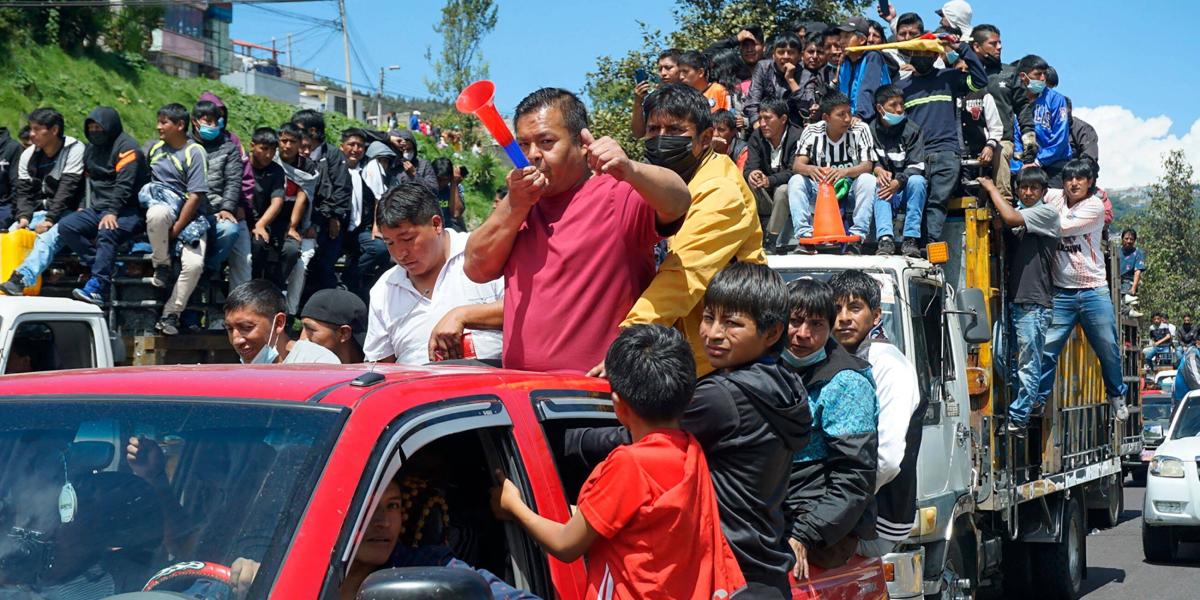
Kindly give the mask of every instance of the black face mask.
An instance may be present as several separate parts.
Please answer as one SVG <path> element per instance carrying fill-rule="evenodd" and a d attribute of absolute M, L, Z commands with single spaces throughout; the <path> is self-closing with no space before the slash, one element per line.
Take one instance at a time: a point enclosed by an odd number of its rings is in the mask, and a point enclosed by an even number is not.
<path fill-rule="evenodd" d="M 914 56 L 910 59 L 910 63 L 918 74 L 926 74 L 933 70 L 937 56 Z"/>
<path fill-rule="evenodd" d="M 108 137 L 105 132 L 86 132 L 86 137 L 91 145 L 102 146 L 107 145 Z"/>
<path fill-rule="evenodd" d="M 648 139 L 644 143 L 644 155 L 649 164 L 669 169 L 680 175 L 685 181 L 689 181 L 699 166 L 700 158 L 693 153 L 693 138 L 689 136 L 662 135 L 657 137 Z"/>

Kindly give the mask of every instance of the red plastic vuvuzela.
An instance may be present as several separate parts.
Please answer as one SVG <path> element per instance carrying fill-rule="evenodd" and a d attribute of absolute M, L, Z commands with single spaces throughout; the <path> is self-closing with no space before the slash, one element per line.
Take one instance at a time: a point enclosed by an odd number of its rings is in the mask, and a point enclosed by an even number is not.
<path fill-rule="evenodd" d="M 455 104 L 458 111 L 465 114 L 471 114 L 477 117 L 505 151 L 518 169 L 529 166 L 529 162 L 516 142 L 508 126 L 498 112 L 494 104 L 495 84 L 489 80 L 480 80 L 470 85 L 461 92 L 457 99 Z"/>

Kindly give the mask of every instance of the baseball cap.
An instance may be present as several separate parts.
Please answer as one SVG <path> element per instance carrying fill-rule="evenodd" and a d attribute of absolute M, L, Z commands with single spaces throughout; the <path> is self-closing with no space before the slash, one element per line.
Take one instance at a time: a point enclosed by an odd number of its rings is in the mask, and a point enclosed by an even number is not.
<path fill-rule="evenodd" d="M 301 318 L 309 318 L 329 324 L 336 327 L 347 325 L 351 326 L 354 340 L 362 347 L 365 341 L 367 326 L 367 306 L 356 294 L 340 289 L 327 289 L 316 292 L 312 295 L 301 311 Z"/>
<path fill-rule="evenodd" d="M 950 0 L 944 4 L 942 8 L 935 11 L 938 16 L 943 17 L 954 26 L 958 28 L 963 36 L 970 35 L 972 27 L 971 26 L 973 14 L 973 10 L 970 4 L 964 0 Z"/>
<path fill-rule="evenodd" d="M 842 24 L 837 27 L 839 31 L 856 33 L 865 37 L 869 34 L 869 22 L 863 17 L 857 16 L 849 19 L 846 23 Z"/>

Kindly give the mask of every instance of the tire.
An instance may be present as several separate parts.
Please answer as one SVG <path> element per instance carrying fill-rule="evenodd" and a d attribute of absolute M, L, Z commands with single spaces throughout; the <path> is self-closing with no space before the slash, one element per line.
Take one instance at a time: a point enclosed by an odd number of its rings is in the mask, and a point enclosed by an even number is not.
<path fill-rule="evenodd" d="M 976 595 L 974 571 L 967 565 L 959 537 L 948 542 L 947 555 L 943 578 L 945 585 L 940 596 L 926 597 L 940 600 L 974 600 Z M 960 579 L 968 579 L 972 582 L 967 590 L 959 590 L 953 585 Z"/>
<path fill-rule="evenodd" d="M 1143 523 L 1142 530 L 1142 546 L 1145 559 L 1152 562 L 1171 562 L 1175 560 L 1177 553 L 1178 543 L 1170 526 L 1149 527 Z"/>
<path fill-rule="evenodd" d="M 1031 553 L 1030 544 L 1018 541 L 1011 541 L 1005 540 L 1003 544 L 1001 566 L 1004 596 L 1006 598 L 1033 598 L 1033 576 L 1031 572 L 1030 557 Z"/>
<path fill-rule="evenodd" d="M 1104 485 L 1107 489 L 1107 505 L 1104 509 L 1089 509 L 1087 525 L 1089 528 L 1094 526 L 1101 529 L 1108 529 L 1118 525 L 1124 504 L 1123 497 L 1123 479 L 1119 477 L 1113 477 L 1111 482 Z"/>
<path fill-rule="evenodd" d="M 1057 543 L 1043 544 L 1033 544 L 1032 566 L 1034 581 L 1041 592 L 1040 597 L 1062 600 L 1076 600 L 1081 592 L 1085 566 L 1084 544 L 1086 543 L 1086 531 L 1080 502 L 1074 499 L 1067 501 L 1063 522 L 1061 539 Z"/>

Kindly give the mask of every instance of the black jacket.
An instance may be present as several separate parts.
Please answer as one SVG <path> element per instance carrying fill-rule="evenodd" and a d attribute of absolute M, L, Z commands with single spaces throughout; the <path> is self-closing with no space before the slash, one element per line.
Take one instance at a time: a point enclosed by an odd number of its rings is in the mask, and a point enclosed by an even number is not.
<path fill-rule="evenodd" d="M 830 88 L 829 83 L 833 74 L 833 68 L 825 66 L 815 71 L 806 70 L 802 64 L 797 64 L 795 77 L 800 89 L 793 93 L 783 74 L 775 67 L 773 59 L 768 58 L 760 61 L 754 69 L 744 111 L 747 118 L 751 123 L 757 120 L 760 106 L 763 101 L 771 99 L 784 99 L 788 102 L 789 120 L 793 126 L 802 127 L 810 120 L 810 107 L 819 102 Z"/>
<path fill-rule="evenodd" d="M 1098 157 L 1099 147 L 1098 135 L 1093 126 L 1072 114 L 1070 120 L 1070 143 L 1073 157 L 1090 159 L 1095 166 L 1097 175 L 1099 171 Z"/>
<path fill-rule="evenodd" d="M 418 183 L 423 185 L 432 193 L 437 194 L 438 188 L 437 179 L 433 171 L 431 162 L 420 158 L 417 142 L 410 129 L 400 130 L 400 136 L 408 141 L 413 149 L 414 155 L 410 162 L 414 165 L 414 172 L 410 174 L 404 170 L 404 163 L 406 159 L 397 151 L 398 156 L 392 160 L 389 187 L 402 183 Z"/>
<path fill-rule="evenodd" d="M 909 177 L 924 174 L 925 149 L 921 128 L 909 119 L 905 119 L 899 126 L 886 127 L 880 118 L 870 124 L 875 143 L 875 164 L 891 173 L 902 189 Z"/>
<path fill-rule="evenodd" d="M 208 202 L 207 214 L 215 214 L 224 210 L 234 214 L 241 203 L 242 194 L 241 190 L 244 168 L 240 148 L 227 132 L 222 131 L 218 137 L 211 141 L 205 141 L 194 135 L 192 140 L 204 148 L 207 154 L 207 171 L 206 176 L 209 190 L 206 195 Z"/>
<path fill-rule="evenodd" d="M 328 142 L 324 142 L 319 157 L 316 161 L 319 176 L 312 212 L 315 223 L 322 225 L 334 219 L 345 222 L 350 212 L 352 200 L 351 181 L 345 156 L 338 147 Z"/>
<path fill-rule="evenodd" d="M 15 196 L 16 218 L 32 219 L 34 212 L 45 209 L 47 220 L 56 223 L 64 216 L 78 209 L 85 192 L 83 165 L 85 144 L 69 136 L 64 136 L 63 145 L 53 159 L 48 159 L 40 149 L 32 145 L 24 150 L 19 158 L 18 177 Z"/>
<path fill-rule="evenodd" d="M 788 543 L 784 507 L 793 454 L 807 444 L 812 418 L 799 374 L 779 364 L 756 363 L 748 367 L 707 376 L 698 383 L 693 400 L 681 419 L 682 428 L 693 434 L 704 448 L 717 497 L 722 528 L 746 580 L 779 589 L 790 599 L 787 574 L 795 559 Z M 566 434 L 566 454 L 583 460 L 590 466 L 597 464 L 616 446 L 631 441 L 624 427 L 569 429 Z"/>
<path fill-rule="evenodd" d="M 19 157 L 23 149 L 18 140 L 11 138 L 8 128 L 0 127 L 0 206 L 8 205 L 12 203 L 16 187 Z"/>
<path fill-rule="evenodd" d="M 1034 103 L 1027 97 L 1014 64 L 1004 64 L 992 58 L 980 57 L 988 77 L 987 91 L 993 96 L 1004 127 L 1003 141 L 1012 141 L 1013 119 L 1016 117 L 1021 134 L 1034 132 L 1034 123 L 1033 119 Z"/>
<path fill-rule="evenodd" d="M 146 158 L 137 141 L 125 132 L 118 112 L 110 107 L 98 107 L 93 109 L 85 121 L 85 129 L 92 123 L 99 125 L 104 132 L 89 136 L 92 143 L 86 148 L 84 156 L 85 171 L 91 184 L 91 207 L 103 215 L 117 215 L 123 208 L 138 209 L 138 192 L 150 179 L 150 171 Z"/>
<path fill-rule="evenodd" d="M 744 176 L 748 178 L 750 173 L 756 170 L 760 170 L 767 175 L 770 189 L 786 184 L 793 174 L 792 167 L 797 149 L 797 144 L 802 132 L 801 128 L 789 124 L 781 141 L 783 152 L 779 170 L 772 171 L 771 166 L 771 155 L 772 149 L 770 143 L 760 130 L 755 130 L 748 139 L 749 152 L 744 171 Z"/>
<path fill-rule="evenodd" d="M 791 354 L 785 353 L 783 362 L 800 374 L 813 402 L 810 406 L 821 413 L 808 448 L 797 456 L 792 468 L 786 505 L 790 520 L 789 535 L 804 544 L 811 554 L 818 555 L 834 547 L 851 535 L 861 539 L 875 539 L 875 486 L 878 462 L 877 447 L 877 403 L 867 361 L 852 355 L 832 338 L 826 344 L 827 359 L 810 367 L 792 367 Z M 858 398 L 861 404 L 853 404 L 854 398 L 842 396 L 851 388 L 868 395 Z M 827 391 L 826 386 L 845 371 L 853 371 L 842 378 Z M 838 562 L 844 563 L 849 554 L 845 554 Z M 857 388 L 845 386 L 856 384 Z"/>

